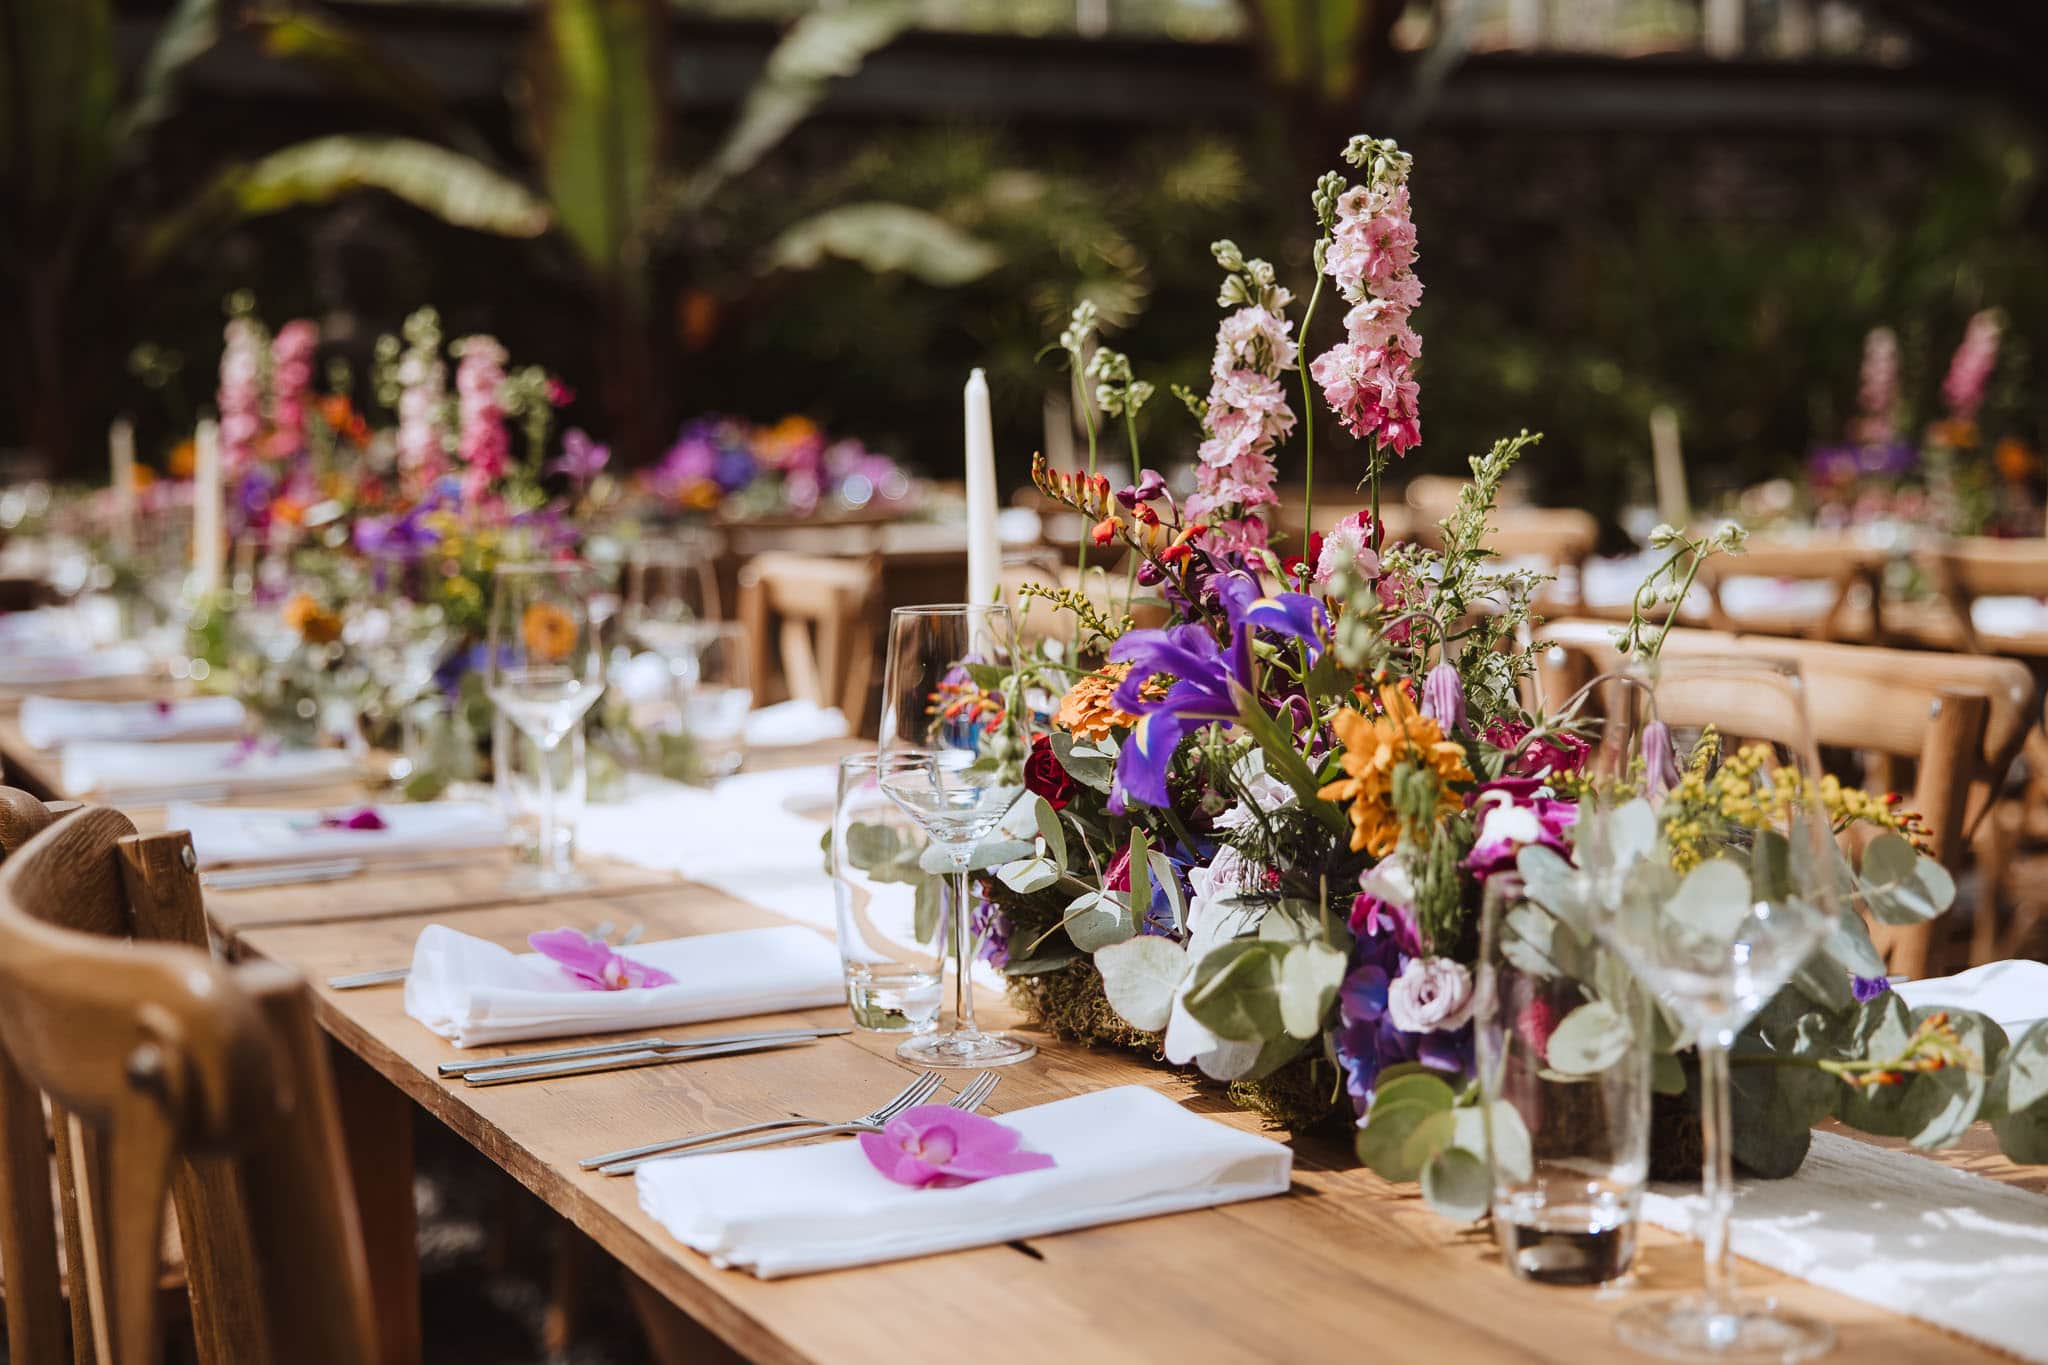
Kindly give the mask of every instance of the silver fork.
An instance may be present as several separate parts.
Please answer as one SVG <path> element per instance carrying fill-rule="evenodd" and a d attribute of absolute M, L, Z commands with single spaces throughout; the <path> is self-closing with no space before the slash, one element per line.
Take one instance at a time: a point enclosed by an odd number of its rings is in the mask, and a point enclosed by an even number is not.
<path fill-rule="evenodd" d="M 791 1117 L 706 1133 L 608 1153 L 582 1160 L 578 1163 L 583 1170 L 604 1169 L 606 1174 L 623 1174 L 645 1160 L 710 1143 L 717 1143 L 786 1128 L 822 1129 L 835 1126 L 829 1121 L 805 1117 Z M 897 1094 L 873 1111 L 849 1122 L 881 1124 L 904 1110 L 923 1102 L 941 1086 L 941 1077 L 933 1072 L 923 1072 Z M 611 1170 L 616 1165 L 624 1165 L 625 1169 Z"/>
<path fill-rule="evenodd" d="M 613 1162 L 600 1166 L 601 1173 L 614 1176 L 628 1174 L 650 1161 L 753 1149 L 821 1137 L 880 1132 L 893 1113 L 878 1118 L 871 1115 L 841 1124 L 825 1125 L 787 1133 L 769 1133 Z M 983 1072 L 961 1090 L 949 1106 L 969 1113 L 978 1110 L 999 1083 L 1000 1075 L 994 1072 Z"/>

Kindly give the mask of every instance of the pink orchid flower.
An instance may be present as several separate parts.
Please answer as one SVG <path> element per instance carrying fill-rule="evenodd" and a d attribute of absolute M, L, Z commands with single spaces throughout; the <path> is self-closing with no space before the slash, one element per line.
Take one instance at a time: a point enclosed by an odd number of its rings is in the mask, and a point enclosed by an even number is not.
<path fill-rule="evenodd" d="M 322 814 L 320 824 L 323 828 L 357 831 L 383 831 L 389 826 L 375 808 L 366 806 L 350 812 L 339 812 Z"/>
<path fill-rule="evenodd" d="M 554 961 L 582 989 L 613 991 L 638 988 L 650 988 L 674 984 L 675 978 L 666 971 L 618 954 L 605 941 L 572 928 L 565 928 L 530 934 L 527 942 L 533 950 Z"/>
<path fill-rule="evenodd" d="M 1022 1135 L 998 1121 L 944 1105 L 929 1104 L 913 1108 L 888 1121 L 881 1133 L 862 1133 L 859 1138 L 864 1153 L 879 1172 L 892 1181 L 914 1187 L 949 1188 L 999 1176 L 1049 1168 L 1056 1164 L 1050 1155 L 1020 1150 Z"/>

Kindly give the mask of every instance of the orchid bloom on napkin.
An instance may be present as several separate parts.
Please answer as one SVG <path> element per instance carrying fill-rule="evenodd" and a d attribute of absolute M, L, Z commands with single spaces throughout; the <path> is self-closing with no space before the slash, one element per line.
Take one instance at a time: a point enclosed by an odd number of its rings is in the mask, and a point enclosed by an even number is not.
<path fill-rule="evenodd" d="M 650 988 L 674 984 L 675 978 L 665 971 L 620 955 L 605 941 L 572 928 L 565 928 L 530 934 L 527 943 L 535 951 L 557 963 L 571 979 L 584 989 L 613 991 L 645 987 Z"/>
<path fill-rule="evenodd" d="M 1056 1164 L 1050 1155 L 1019 1150 L 1022 1135 L 993 1119 L 946 1105 L 928 1104 L 912 1108 L 888 1121 L 881 1133 L 863 1133 L 858 1137 L 864 1153 L 882 1176 L 908 1186 L 949 1188 L 999 1176 L 1049 1168 Z"/>
<path fill-rule="evenodd" d="M 319 822 L 323 828 L 359 831 L 382 831 L 388 827 L 386 822 L 374 807 L 365 806 L 353 811 L 323 813 Z"/>

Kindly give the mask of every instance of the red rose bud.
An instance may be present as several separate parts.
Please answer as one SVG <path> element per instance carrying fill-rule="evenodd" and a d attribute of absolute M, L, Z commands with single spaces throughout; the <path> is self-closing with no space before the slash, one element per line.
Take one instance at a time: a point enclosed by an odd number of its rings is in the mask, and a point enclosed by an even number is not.
<path fill-rule="evenodd" d="M 1046 800 L 1055 811 L 1064 809 L 1074 794 L 1075 784 L 1052 750 L 1049 736 L 1040 735 L 1035 738 L 1024 768 L 1024 784 L 1026 789 Z"/>

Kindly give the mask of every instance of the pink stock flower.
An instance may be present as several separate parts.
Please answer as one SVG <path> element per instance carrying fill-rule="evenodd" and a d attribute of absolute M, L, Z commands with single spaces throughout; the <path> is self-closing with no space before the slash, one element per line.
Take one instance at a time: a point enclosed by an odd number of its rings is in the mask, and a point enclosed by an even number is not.
<path fill-rule="evenodd" d="M 1866 337 L 1859 381 L 1859 400 L 1861 414 L 1852 433 L 1853 439 L 1868 444 L 1880 444 L 1891 441 L 1896 434 L 1899 369 L 1898 348 L 1895 333 L 1888 327 L 1872 328 Z"/>
<path fill-rule="evenodd" d="M 1420 444 L 1419 390 L 1410 370 L 1420 351 L 1420 339 L 1406 321 L 1421 297 L 1422 287 L 1412 268 L 1417 258 L 1415 227 L 1411 218 L 1405 161 L 1385 169 L 1377 182 L 1348 189 L 1338 200 L 1336 220 L 1324 258 L 1324 270 L 1352 306 L 1345 317 L 1347 338 L 1311 361 L 1310 371 L 1332 410 L 1350 433 L 1399 455 Z"/>
<path fill-rule="evenodd" d="M 527 944 L 535 951 L 557 963 L 578 986 L 584 989 L 613 991 L 638 988 L 651 988 L 673 984 L 676 978 L 663 970 L 618 954 L 605 941 L 572 928 L 530 933 Z"/>
<path fill-rule="evenodd" d="M 509 468 L 510 445 L 501 398 L 507 352 L 494 338 L 479 335 L 463 338 L 453 349 L 458 358 L 456 374 L 459 423 L 459 456 L 464 466 L 463 491 L 465 498 L 478 499 L 486 495 Z"/>
<path fill-rule="evenodd" d="M 1996 365 L 2000 345 L 2001 323 L 1997 310 L 1985 310 L 1974 315 L 1967 325 L 1965 334 L 1954 355 L 1942 387 L 1943 397 L 1953 417 L 1965 421 L 1974 420 L 1985 399 L 1987 386 Z"/>
<path fill-rule="evenodd" d="M 859 1137 L 862 1150 L 877 1171 L 892 1181 L 914 1187 L 949 1188 L 1001 1176 L 1050 1168 L 1056 1164 L 1051 1155 L 1021 1150 L 1022 1135 L 996 1120 L 946 1105 L 919 1105 L 889 1120 L 881 1133 L 863 1133 Z"/>
<path fill-rule="evenodd" d="M 265 354 L 268 344 L 262 325 L 247 313 L 239 313 L 229 319 L 224 330 L 225 345 L 221 359 L 216 397 L 223 465 L 229 476 L 243 472 L 256 458 L 263 425 L 262 416 Z"/>
<path fill-rule="evenodd" d="M 399 463 L 409 492 L 416 494 L 439 478 L 447 462 L 442 418 L 446 391 L 446 367 L 439 355 L 439 331 L 417 318 L 408 322 L 409 345 L 400 360 L 397 371 L 399 386 L 397 444 Z"/>
<path fill-rule="evenodd" d="M 276 458 L 292 455 L 304 448 L 306 414 L 314 377 L 313 364 L 319 338 L 317 326 L 309 320 L 296 319 L 280 328 L 271 345 L 272 375 L 272 432 L 269 443 L 269 453 Z"/>
<path fill-rule="evenodd" d="M 1317 588 L 1327 588 L 1339 572 L 1351 570 L 1368 579 L 1377 578 L 1381 571 L 1380 560 L 1371 547 L 1371 518 L 1369 512 L 1361 510 L 1341 519 L 1324 539 L 1314 570 L 1313 582 Z"/>

